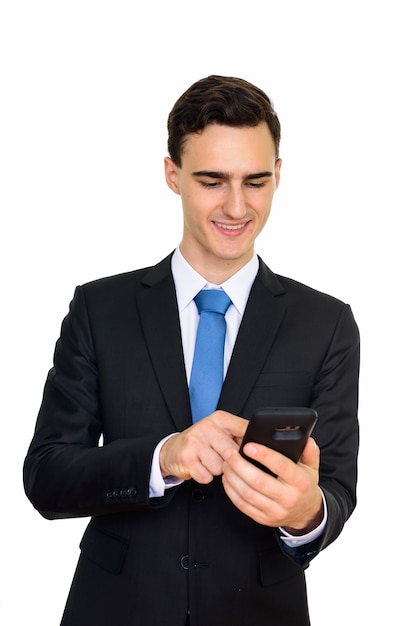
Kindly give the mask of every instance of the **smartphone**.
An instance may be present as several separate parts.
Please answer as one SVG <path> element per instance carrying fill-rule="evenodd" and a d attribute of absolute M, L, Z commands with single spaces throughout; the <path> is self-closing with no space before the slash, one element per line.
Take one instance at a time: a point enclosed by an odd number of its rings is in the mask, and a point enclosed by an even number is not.
<path fill-rule="evenodd" d="M 245 455 L 243 449 L 246 443 L 251 442 L 259 443 L 274 449 L 297 463 L 309 437 L 318 419 L 318 414 L 314 409 L 305 407 L 266 407 L 256 410 L 250 420 L 241 445 L 240 452 L 246 459 L 265 471 L 274 475 L 268 468 Z"/>

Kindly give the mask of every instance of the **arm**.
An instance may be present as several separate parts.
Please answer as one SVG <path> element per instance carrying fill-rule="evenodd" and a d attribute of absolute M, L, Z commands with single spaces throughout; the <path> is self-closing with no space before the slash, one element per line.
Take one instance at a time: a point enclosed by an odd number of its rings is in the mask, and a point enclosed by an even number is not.
<path fill-rule="evenodd" d="M 150 388 L 154 375 L 146 347 L 138 336 L 133 337 L 124 327 L 126 320 L 114 322 L 113 314 L 107 316 L 101 300 L 93 306 L 91 292 L 87 298 L 83 287 L 77 289 L 68 315 L 64 320 L 54 356 L 54 366 L 48 375 L 34 436 L 24 463 L 24 482 L 26 493 L 33 504 L 47 519 L 98 515 L 167 506 L 178 489 L 162 490 L 163 496 L 150 497 L 150 481 L 155 451 L 168 434 L 172 435 L 164 444 L 162 475 L 188 479 L 191 475 L 202 482 L 208 482 L 222 471 L 222 450 L 231 445 L 239 447 L 234 438 L 242 437 L 247 421 L 230 414 L 218 412 L 180 433 L 173 433 L 173 424 L 157 382 Z M 140 327 L 135 309 L 133 333 Z M 132 372 L 132 361 L 139 363 L 138 369 Z M 189 470 L 183 475 L 181 468 L 185 463 Z M 103 433 L 104 446 L 97 445 Z M 127 390 L 127 379 L 133 382 Z M 127 345 L 121 346 L 121 338 Z"/>

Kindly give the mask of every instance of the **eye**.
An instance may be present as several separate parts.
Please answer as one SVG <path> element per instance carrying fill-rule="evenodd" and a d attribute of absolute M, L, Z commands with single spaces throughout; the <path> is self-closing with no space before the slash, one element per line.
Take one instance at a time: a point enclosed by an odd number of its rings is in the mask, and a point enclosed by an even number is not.
<path fill-rule="evenodd" d="M 258 189 L 263 187 L 267 184 L 266 183 L 265 181 L 260 182 L 256 182 L 248 181 L 247 184 L 248 187 L 252 189 Z"/>
<path fill-rule="evenodd" d="M 218 182 L 211 182 L 203 181 L 199 181 L 201 186 L 205 188 L 212 189 L 220 186 L 221 183 L 217 181 Z"/>

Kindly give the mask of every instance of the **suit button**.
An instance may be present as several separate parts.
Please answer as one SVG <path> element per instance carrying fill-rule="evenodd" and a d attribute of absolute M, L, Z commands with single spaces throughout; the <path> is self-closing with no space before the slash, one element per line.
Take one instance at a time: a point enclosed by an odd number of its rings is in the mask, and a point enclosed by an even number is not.
<path fill-rule="evenodd" d="M 106 495 L 106 496 L 108 500 L 117 499 L 121 496 L 120 491 L 116 489 L 112 490 L 109 490 Z"/>
<path fill-rule="evenodd" d="M 189 568 L 189 557 L 188 555 L 184 555 L 180 560 L 181 567 L 186 570 L 190 569 Z"/>
<path fill-rule="evenodd" d="M 196 502 L 200 502 L 204 500 L 205 496 L 205 495 L 202 489 L 196 488 L 198 489 L 194 489 L 192 493 L 192 499 Z"/>
<path fill-rule="evenodd" d="M 129 487 L 127 491 L 127 495 L 130 497 L 133 497 L 137 495 L 137 489 L 134 487 Z"/>

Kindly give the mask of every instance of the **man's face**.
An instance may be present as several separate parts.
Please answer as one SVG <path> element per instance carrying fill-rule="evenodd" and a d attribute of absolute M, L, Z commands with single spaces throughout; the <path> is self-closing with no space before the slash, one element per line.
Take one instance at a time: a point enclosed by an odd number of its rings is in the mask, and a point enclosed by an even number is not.
<path fill-rule="evenodd" d="M 254 242 L 268 219 L 274 193 L 279 183 L 281 160 L 276 161 L 274 143 L 267 125 L 263 123 L 255 127 L 242 127 L 238 128 L 213 124 L 206 127 L 201 133 L 188 135 L 185 142 L 181 167 L 176 166 L 168 156 L 165 160 L 165 171 L 167 183 L 172 190 L 181 196 L 183 208 L 184 222 L 183 238 L 180 246 L 183 255 L 194 268 L 209 280 L 220 282 L 230 276 L 251 259 L 254 252 Z M 215 281 L 217 275 L 221 280 Z"/>

